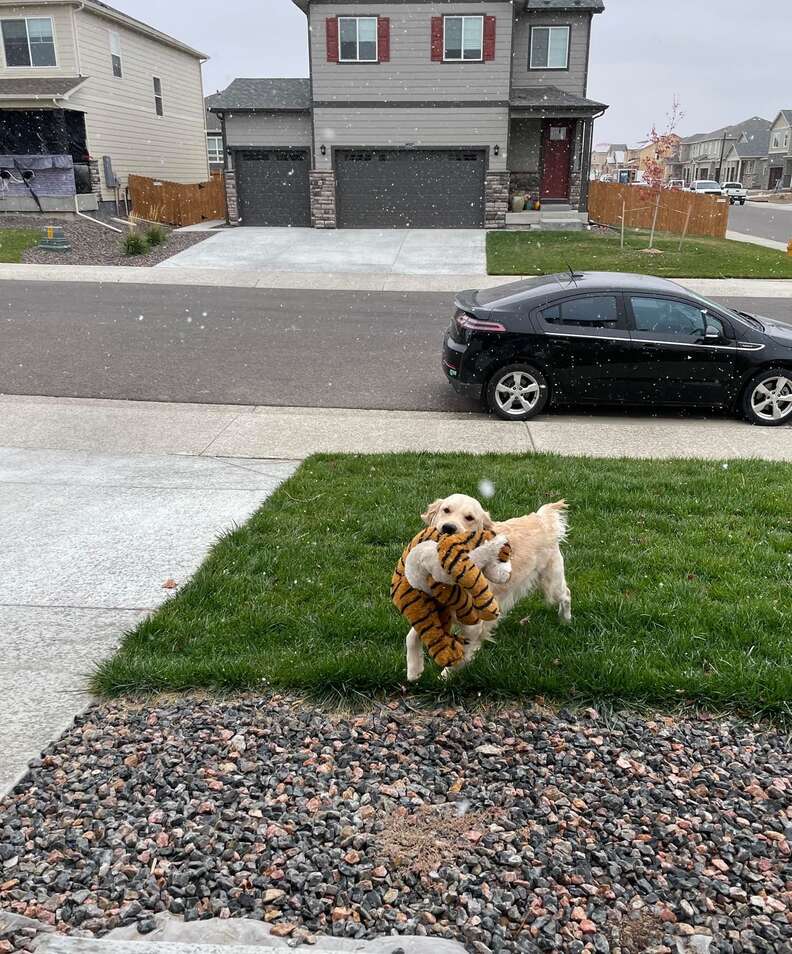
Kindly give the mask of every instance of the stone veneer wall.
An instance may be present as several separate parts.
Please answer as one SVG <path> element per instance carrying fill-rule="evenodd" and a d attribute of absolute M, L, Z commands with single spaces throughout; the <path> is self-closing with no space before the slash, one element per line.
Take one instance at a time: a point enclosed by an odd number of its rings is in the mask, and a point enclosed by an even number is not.
<path fill-rule="evenodd" d="M 487 172 L 485 179 L 485 228 L 492 229 L 504 228 L 506 223 L 506 214 L 508 210 L 510 174 L 506 172 Z"/>
<path fill-rule="evenodd" d="M 239 226 L 238 194 L 235 169 L 226 168 L 224 172 L 224 179 L 227 209 L 227 221 L 230 226 Z"/>
<path fill-rule="evenodd" d="M 315 171 L 310 171 L 311 225 L 315 228 L 336 228 L 336 179 L 335 174 L 332 170 L 324 171 Z"/>
<path fill-rule="evenodd" d="M 586 163 L 583 154 L 585 121 L 579 120 L 576 124 L 575 136 L 572 153 L 570 176 L 570 191 L 569 202 L 572 209 L 579 209 L 584 212 L 586 209 L 580 209 L 583 177 L 583 170 Z"/>
<path fill-rule="evenodd" d="M 91 159 L 88 163 L 90 176 L 91 190 L 94 194 L 99 195 L 101 200 L 101 180 L 99 168 L 99 160 L 95 159 Z"/>

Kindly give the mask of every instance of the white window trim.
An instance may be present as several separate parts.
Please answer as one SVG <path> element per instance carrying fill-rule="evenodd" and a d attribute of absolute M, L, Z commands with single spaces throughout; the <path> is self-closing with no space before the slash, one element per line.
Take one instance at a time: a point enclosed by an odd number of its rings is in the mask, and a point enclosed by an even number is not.
<path fill-rule="evenodd" d="M 155 115 L 158 118 L 164 118 L 164 101 L 162 89 L 162 82 L 161 77 L 153 76 L 152 81 L 154 97 Z M 157 91 L 156 81 L 159 81 L 159 94 Z M 160 110 L 157 110 L 157 103 L 159 100 Z"/>
<path fill-rule="evenodd" d="M 567 71 L 569 68 L 570 48 L 571 42 L 571 27 L 567 24 L 536 24 L 531 27 L 530 33 L 529 70 Z M 563 67 L 539 66 L 534 66 L 534 54 L 533 41 L 535 33 L 537 29 L 556 30 L 562 30 L 566 31 L 566 46 L 565 63 Z M 550 38 L 548 38 L 548 58 L 550 49 Z"/>
<path fill-rule="evenodd" d="M 218 164 L 224 162 L 224 151 L 222 134 L 218 133 L 207 133 L 207 152 L 210 163 Z M 212 150 L 209 144 L 213 140 L 219 143 L 219 158 L 213 158 Z"/>
<path fill-rule="evenodd" d="M 123 79 L 124 69 L 121 37 L 119 31 L 108 30 L 111 62 L 111 74 L 114 79 Z M 121 76 L 116 76 L 113 67 L 113 59 L 114 55 L 118 57 L 120 65 Z"/>
<path fill-rule="evenodd" d="M 379 40 L 378 17 L 374 16 L 338 16 L 338 59 L 339 63 L 379 63 Z M 364 59 L 360 58 L 359 24 L 360 20 L 373 21 L 375 25 L 375 54 L 373 59 Z M 342 31 L 341 22 L 351 20 L 356 22 L 356 43 L 358 56 L 354 58 L 344 58 L 341 53 L 342 45 Z"/>
<path fill-rule="evenodd" d="M 451 14 L 443 16 L 443 62 L 458 63 L 472 63 L 484 61 L 484 15 Z M 478 58 L 464 57 L 464 34 L 465 20 L 474 20 L 479 20 L 481 28 L 481 54 Z M 456 19 L 462 20 L 462 45 L 460 58 L 446 56 L 447 47 L 446 40 L 446 28 L 448 20 L 453 20 Z"/>
<path fill-rule="evenodd" d="M 53 18 L 50 16 L 38 16 L 34 17 L 18 16 L 9 16 L 0 18 L 0 44 L 3 50 L 3 60 L 5 68 L 10 70 L 25 69 L 58 69 L 58 60 L 57 45 Z M 2 22 L 7 21 L 15 21 L 17 20 L 24 20 L 26 28 L 26 35 L 28 46 L 28 53 L 30 62 L 30 66 L 8 66 L 6 59 L 5 46 L 4 39 L 2 35 Z M 32 50 L 30 44 L 30 35 L 28 25 L 28 20 L 49 20 L 55 58 L 55 64 L 48 66 L 37 66 L 33 65 Z"/>

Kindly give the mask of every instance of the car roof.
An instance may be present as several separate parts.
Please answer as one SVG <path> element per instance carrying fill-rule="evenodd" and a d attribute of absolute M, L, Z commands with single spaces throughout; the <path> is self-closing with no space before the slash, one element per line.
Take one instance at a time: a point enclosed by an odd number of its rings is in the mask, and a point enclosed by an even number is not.
<path fill-rule="evenodd" d="M 623 291 L 687 294 L 685 288 L 670 280 L 641 274 L 591 271 L 587 272 L 575 272 L 573 281 L 571 274 L 567 272 L 526 279 L 500 286 L 479 290 L 475 295 L 475 303 L 479 306 L 490 308 L 534 300 L 545 301 L 555 296 L 572 292 Z"/>

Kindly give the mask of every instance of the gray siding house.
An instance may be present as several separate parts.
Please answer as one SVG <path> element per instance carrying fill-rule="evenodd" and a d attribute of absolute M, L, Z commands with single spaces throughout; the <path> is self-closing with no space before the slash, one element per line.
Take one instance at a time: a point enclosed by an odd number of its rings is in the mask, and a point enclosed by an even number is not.
<path fill-rule="evenodd" d="M 781 187 L 788 188 L 792 185 L 792 110 L 781 110 L 772 125 L 769 134 L 768 161 L 769 170 L 768 177 L 768 188 L 773 189 Z"/>
<path fill-rule="evenodd" d="M 590 38 L 593 17 L 604 10 L 603 0 L 392 0 L 373 6 L 369 0 L 292 0 L 308 18 L 311 79 L 237 80 L 210 105 L 224 129 L 230 222 L 245 225 L 312 225 L 316 227 L 504 227 L 510 194 L 526 193 L 559 208 L 586 210 L 593 122 L 608 107 L 587 97 Z"/>
<path fill-rule="evenodd" d="M 746 149 L 745 159 L 758 159 L 747 154 L 756 148 L 757 141 L 761 143 L 767 135 L 772 123 L 760 117 L 752 117 L 744 122 L 712 131 L 683 138 L 680 142 L 678 154 L 670 160 L 668 178 L 682 180 L 687 184 L 695 180 L 707 180 L 726 181 L 728 166 L 735 166 L 731 154 L 733 147 L 745 145 Z M 752 174 L 761 179 L 762 174 L 761 165 L 754 162 Z M 764 187 L 760 182 L 755 188 Z"/>

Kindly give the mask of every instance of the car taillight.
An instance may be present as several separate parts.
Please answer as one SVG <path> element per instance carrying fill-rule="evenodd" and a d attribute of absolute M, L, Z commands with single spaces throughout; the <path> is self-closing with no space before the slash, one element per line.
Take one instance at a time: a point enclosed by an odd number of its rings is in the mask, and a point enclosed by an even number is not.
<path fill-rule="evenodd" d="M 494 333 L 502 333 L 506 332 L 505 326 L 497 322 L 478 319 L 464 312 L 458 311 L 455 317 L 457 325 L 461 330 Z"/>

